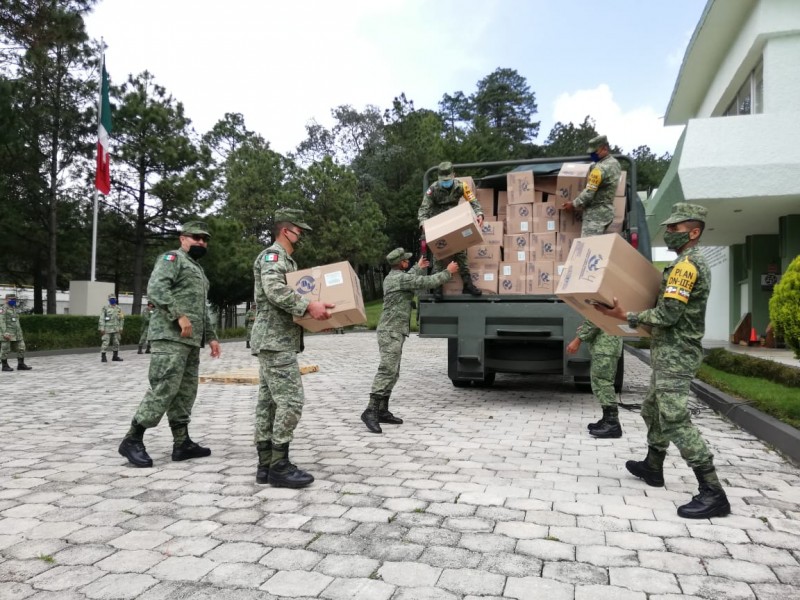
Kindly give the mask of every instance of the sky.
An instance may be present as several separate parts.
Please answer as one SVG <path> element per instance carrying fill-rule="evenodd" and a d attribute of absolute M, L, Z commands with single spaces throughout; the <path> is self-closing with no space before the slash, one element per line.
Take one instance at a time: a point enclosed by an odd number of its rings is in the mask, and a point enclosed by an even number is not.
<path fill-rule="evenodd" d="M 89 36 L 106 41 L 106 66 L 114 86 L 146 70 L 182 104 L 198 133 L 207 131 L 228 112 L 242 112 L 247 127 L 261 134 L 281 154 L 292 152 L 306 137 L 306 124 L 315 121 L 330 128 L 332 108 L 347 104 L 360 111 L 370 104 L 384 111 L 401 92 L 419 108 L 437 109 L 443 94 L 474 93 L 478 82 L 499 67 L 516 69 L 536 95 L 541 126 L 537 142 L 542 144 L 556 121 L 581 123 L 587 114 L 595 118 L 597 130 L 627 151 L 646 144 L 657 154 L 673 151 L 682 127 L 663 127 L 663 119 L 685 50 L 707 0 L 484 0 L 136 0 L 100 0 L 86 20 Z"/>

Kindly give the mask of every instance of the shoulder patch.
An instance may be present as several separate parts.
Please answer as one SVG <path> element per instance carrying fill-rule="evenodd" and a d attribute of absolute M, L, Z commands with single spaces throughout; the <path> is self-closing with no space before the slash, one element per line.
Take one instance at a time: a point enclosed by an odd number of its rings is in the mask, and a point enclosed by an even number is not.
<path fill-rule="evenodd" d="M 265 255 L 264 261 L 267 262 L 278 262 L 279 258 L 279 254 L 275 252 L 267 252 Z"/>
<path fill-rule="evenodd" d="M 433 192 L 433 188 L 431 185 L 427 190 L 426 195 L 428 196 L 432 196 Z"/>
<path fill-rule="evenodd" d="M 674 299 L 686 304 L 690 300 L 691 293 L 698 276 L 697 268 L 689 260 L 683 260 L 673 267 L 668 277 L 667 283 L 663 297 L 666 299 Z"/>
<path fill-rule="evenodd" d="M 177 256 L 175 253 L 171 252 L 169 253 L 168 253 L 163 256 L 163 260 L 169 262 L 173 262 L 177 260 Z"/>
<path fill-rule="evenodd" d="M 602 172 L 599 168 L 595 167 L 591 171 L 588 177 L 587 182 L 587 187 L 591 190 L 596 191 L 599 186 L 602 182 Z"/>

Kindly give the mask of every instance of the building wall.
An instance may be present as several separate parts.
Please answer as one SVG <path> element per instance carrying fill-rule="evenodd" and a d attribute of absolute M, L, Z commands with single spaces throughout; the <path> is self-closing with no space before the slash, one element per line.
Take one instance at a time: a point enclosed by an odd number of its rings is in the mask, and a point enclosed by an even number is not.
<path fill-rule="evenodd" d="M 730 332 L 730 313 L 729 292 L 731 288 L 730 273 L 730 249 L 726 247 L 704 247 L 703 252 L 711 271 L 711 288 L 706 313 L 705 334 L 704 338 L 708 340 L 727 340 Z"/>

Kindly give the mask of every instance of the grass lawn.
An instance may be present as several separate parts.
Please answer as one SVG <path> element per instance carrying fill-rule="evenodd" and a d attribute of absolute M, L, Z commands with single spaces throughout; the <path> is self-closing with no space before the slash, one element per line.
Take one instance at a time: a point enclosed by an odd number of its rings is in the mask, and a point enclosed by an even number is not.
<path fill-rule="evenodd" d="M 716 369 L 708 365 L 702 364 L 697 376 L 701 380 L 732 396 L 748 401 L 753 407 L 782 421 L 800 430 L 800 388 L 781 385 L 761 378 L 740 376 Z"/>
<path fill-rule="evenodd" d="M 377 326 L 378 321 L 383 305 L 382 299 L 365 303 L 365 308 L 367 316 L 367 327 L 373 331 Z M 411 316 L 411 331 L 418 331 L 416 320 L 417 320 L 417 311 L 414 309 Z"/>

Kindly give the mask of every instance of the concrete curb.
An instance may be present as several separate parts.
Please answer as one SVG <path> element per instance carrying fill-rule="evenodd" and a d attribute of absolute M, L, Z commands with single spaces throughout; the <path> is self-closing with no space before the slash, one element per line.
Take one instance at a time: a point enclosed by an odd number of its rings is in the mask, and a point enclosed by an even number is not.
<path fill-rule="evenodd" d="M 704 403 L 724 417 L 779 451 L 795 463 L 800 465 L 800 430 L 784 423 L 756 409 L 743 400 L 735 398 L 695 378 L 691 385 L 691 389 Z M 626 350 L 650 366 L 650 356 L 648 351 L 625 345 Z"/>

